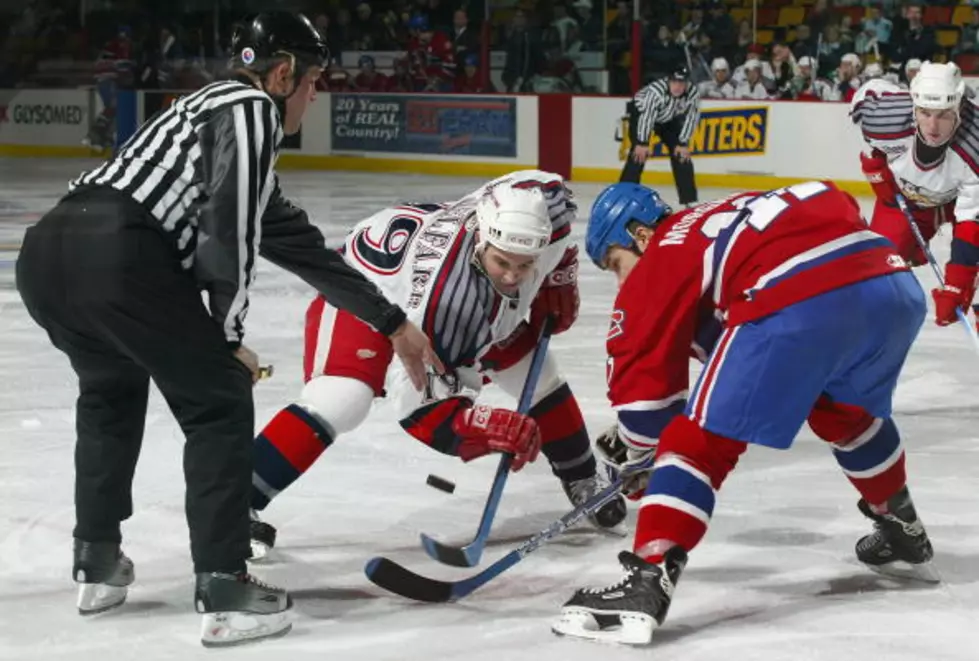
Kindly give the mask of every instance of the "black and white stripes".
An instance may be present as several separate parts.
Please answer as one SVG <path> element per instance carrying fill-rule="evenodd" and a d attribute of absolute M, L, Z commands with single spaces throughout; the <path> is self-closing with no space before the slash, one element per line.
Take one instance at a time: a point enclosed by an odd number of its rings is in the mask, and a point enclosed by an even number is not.
<path fill-rule="evenodd" d="M 171 239 L 184 269 L 192 269 L 209 295 L 212 316 L 223 325 L 228 342 L 241 342 L 248 305 L 248 287 L 253 280 L 261 235 L 261 218 L 275 187 L 274 166 L 282 136 L 279 115 L 269 95 L 240 81 L 216 82 L 178 100 L 143 125 L 112 160 L 71 182 L 70 189 L 88 186 L 109 186 L 125 193 L 147 209 Z"/>
<path fill-rule="evenodd" d="M 670 93 L 668 79 L 659 79 L 640 89 L 634 97 L 634 102 L 639 115 L 635 131 L 637 140 L 643 143 L 647 142 L 653 131 L 654 125 L 666 123 L 681 115 L 686 115 L 678 138 L 681 144 L 688 144 L 698 124 L 700 115 L 699 100 L 699 93 L 696 85 L 688 83 L 686 91 L 682 96 L 676 97 Z"/>

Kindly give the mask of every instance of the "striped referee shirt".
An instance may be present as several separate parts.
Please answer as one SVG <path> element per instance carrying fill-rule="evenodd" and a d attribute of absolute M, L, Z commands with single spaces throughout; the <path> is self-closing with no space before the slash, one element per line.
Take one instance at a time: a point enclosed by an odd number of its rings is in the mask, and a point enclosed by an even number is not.
<path fill-rule="evenodd" d="M 655 125 L 667 123 L 679 116 L 684 116 L 678 142 L 682 145 L 688 144 L 698 124 L 700 115 L 699 102 L 700 98 L 697 86 L 688 81 L 686 92 L 680 97 L 673 96 L 669 89 L 669 80 L 664 78 L 653 82 L 640 89 L 633 99 L 639 118 L 631 123 L 635 126 L 633 138 L 634 144 L 646 144 L 652 134 Z"/>
<path fill-rule="evenodd" d="M 98 168 L 79 177 L 69 185 L 71 190 L 86 186 L 109 186 L 127 194 L 151 212 L 175 247 L 183 269 L 193 271 L 208 292 L 211 315 L 223 326 L 228 342 L 240 342 L 243 335 L 243 323 L 248 307 L 248 288 L 254 278 L 264 210 L 275 187 L 274 165 L 283 135 L 278 111 L 269 95 L 241 81 L 218 81 L 178 100 L 144 124 L 114 157 Z"/>

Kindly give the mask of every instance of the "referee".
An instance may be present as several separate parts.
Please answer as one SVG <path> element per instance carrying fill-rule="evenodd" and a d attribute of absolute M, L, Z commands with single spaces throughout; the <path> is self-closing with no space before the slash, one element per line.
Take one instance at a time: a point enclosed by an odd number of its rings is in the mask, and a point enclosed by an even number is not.
<path fill-rule="evenodd" d="M 639 183 L 649 152 L 649 141 L 654 132 L 667 147 L 680 204 L 692 204 L 698 200 L 693 167 L 690 155 L 689 142 L 698 124 L 700 114 L 698 89 L 690 82 L 688 70 L 682 66 L 666 78 L 657 80 L 640 89 L 627 106 L 631 147 L 620 177 L 620 182 Z"/>
<path fill-rule="evenodd" d="M 302 278 L 336 306 L 349 311 L 392 339 L 393 347 L 419 385 L 427 363 L 441 370 L 426 337 L 405 315 L 331 249 L 303 211 L 283 197 L 274 169 L 282 136 L 296 133 L 315 94 L 314 86 L 328 60 L 327 44 L 302 14 L 269 11 L 242 24 L 233 36 L 232 76 L 183 97 L 145 123 L 112 160 L 72 181 L 67 195 L 26 234 L 16 267 L 17 285 L 28 312 L 69 359 L 78 379 L 73 578 L 80 584 L 78 606 L 83 615 L 120 606 L 133 579 L 133 564 L 121 551 L 121 523 L 132 515 L 132 483 L 143 435 L 150 381 L 157 385 L 184 433 L 185 506 L 196 581 L 195 604 L 204 615 L 203 644 L 220 645 L 286 633 L 291 602 L 286 591 L 254 580 L 246 572 L 249 544 L 249 499 L 254 413 L 251 388 L 259 373 L 257 356 L 242 344 L 250 291 L 259 255 Z M 251 621 L 249 629 L 237 630 L 234 623 Z"/>

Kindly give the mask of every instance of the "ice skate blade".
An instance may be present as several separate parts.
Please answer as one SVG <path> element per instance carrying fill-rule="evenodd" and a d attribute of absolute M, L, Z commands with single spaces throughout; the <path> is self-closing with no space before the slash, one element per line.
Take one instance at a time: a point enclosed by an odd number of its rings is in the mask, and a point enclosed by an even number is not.
<path fill-rule="evenodd" d="M 891 578 L 923 582 L 931 584 L 937 584 L 942 582 L 941 578 L 936 569 L 930 561 L 924 563 L 914 564 L 903 561 L 897 561 L 884 565 L 865 565 L 877 574 Z"/>
<path fill-rule="evenodd" d="M 277 613 L 267 614 L 258 614 L 243 612 L 225 612 L 205 613 L 202 618 L 201 644 L 206 647 L 227 647 L 285 636 L 292 629 L 292 620 L 289 610 Z"/>
<path fill-rule="evenodd" d="M 266 562 L 271 547 L 261 541 L 255 540 L 251 540 L 251 556 L 247 561 L 254 563 L 261 563 Z"/>
<path fill-rule="evenodd" d="M 127 598 L 128 588 L 124 586 L 120 587 L 99 583 L 87 583 L 79 585 L 77 604 L 79 614 L 85 616 L 95 615 L 121 606 Z"/>
<path fill-rule="evenodd" d="M 658 626 L 654 617 L 640 613 L 626 613 L 615 611 L 594 611 L 578 607 L 567 607 L 562 610 L 561 618 L 551 625 L 552 630 L 555 634 L 602 642 L 636 646 L 651 645 L 653 633 Z M 599 617 L 606 622 L 599 623 Z"/>

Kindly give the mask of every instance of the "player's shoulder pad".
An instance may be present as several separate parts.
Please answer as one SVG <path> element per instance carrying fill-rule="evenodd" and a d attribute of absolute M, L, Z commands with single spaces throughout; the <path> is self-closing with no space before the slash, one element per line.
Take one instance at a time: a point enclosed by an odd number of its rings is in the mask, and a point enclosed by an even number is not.
<path fill-rule="evenodd" d="M 974 99 L 970 98 L 962 104 L 960 116 L 961 120 L 960 127 L 956 132 L 952 142 L 951 149 L 962 158 L 974 174 L 979 175 L 979 107 L 975 106 Z"/>
<path fill-rule="evenodd" d="M 907 105 L 909 111 L 912 106 L 909 91 L 892 82 L 881 78 L 877 78 L 868 81 L 857 89 L 851 102 L 850 111 L 851 117 L 855 123 L 860 121 L 862 113 L 872 112 L 882 105 L 882 99 L 890 99 L 885 105 Z"/>

